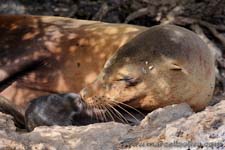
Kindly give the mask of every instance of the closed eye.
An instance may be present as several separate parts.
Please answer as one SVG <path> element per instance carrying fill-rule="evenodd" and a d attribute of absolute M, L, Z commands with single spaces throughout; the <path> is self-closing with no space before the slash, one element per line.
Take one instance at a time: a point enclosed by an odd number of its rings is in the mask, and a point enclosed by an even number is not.
<path fill-rule="evenodd" d="M 129 87 L 137 85 L 139 83 L 140 83 L 141 80 L 138 78 L 134 78 L 126 76 L 122 78 L 115 81 L 122 81 L 126 83 L 127 87 Z"/>

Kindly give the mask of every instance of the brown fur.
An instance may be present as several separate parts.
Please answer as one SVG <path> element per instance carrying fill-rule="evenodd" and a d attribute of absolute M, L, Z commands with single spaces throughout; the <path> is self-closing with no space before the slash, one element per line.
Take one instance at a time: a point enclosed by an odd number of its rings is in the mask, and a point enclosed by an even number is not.
<path fill-rule="evenodd" d="M 25 125 L 24 112 L 20 111 L 13 103 L 9 103 L 11 102 L 7 99 L 1 96 L 0 97 L 0 112 L 7 113 L 5 114 L 10 114 L 12 116 L 16 126 L 21 128 L 25 128 Z"/>
<path fill-rule="evenodd" d="M 94 81 L 96 77 L 99 73 L 105 62 L 116 50 L 138 34 L 147 29 L 145 27 L 121 24 L 104 23 L 95 21 L 87 21 L 60 17 L 38 16 L 16 16 L 0 15 L 0 57 L 4 59 L 0 59 L 0 85 L 1 95 L 11 100 L 13 99 L 15 104 L 20 105 L 26 105 L 27 101 L 36 97 L 50 93 L 73 92 L 78 92 L 86 85 Z M 18 74 L 19 78 L 13 79 L 17 81 L 6 89 L 1 83 L 3 83 L 7 80 Z M 25 76 L 18 73 L 24 70 L 25 71 Z M 28 73 L 25 70 L 30 66 Z"/>
<path fill-rule="evenodd" d="M 85 102 L 94 107 L 103 106 L 109 107 L 118 105 L 121 102 L 133 107 L 145 110 L 151 110 L 171 104 L 186 102 L 196 111 L 203 109 L 208 103 L 212 96 L 214 88 L 215 81 L 214 62 L 214 58 L 207 46 L 196 34 L 181 27 L 170 25 L 159 25 L 151 28 L 137 36 L 122 47 L 114 54 L 112 58 L 107 61 L 102 71 L 96 81 L 85 88 L 80 92 Z"/>

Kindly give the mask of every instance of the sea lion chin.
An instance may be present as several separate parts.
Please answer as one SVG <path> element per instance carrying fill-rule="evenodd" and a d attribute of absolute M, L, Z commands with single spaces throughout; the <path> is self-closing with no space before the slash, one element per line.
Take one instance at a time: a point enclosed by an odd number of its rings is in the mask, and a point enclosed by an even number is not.
<path fill-rule="evenodd" d="M 208 103 L 212 97 L 215 83 L 214 58 L 207 46 L 196 34 L 184 28 L 172 25 L 157 25 L 143 32 L 127 43 L 116 52 L 106 63 L 103 69 L 95 82 L 86 87 L 80 92 L 85 102 L 92 106 L 116 106 L 119 104 L 125 105 L 145 110 L 151 110 L 171 104 L 186 102 L 196 111 L 202 110 Z"/>

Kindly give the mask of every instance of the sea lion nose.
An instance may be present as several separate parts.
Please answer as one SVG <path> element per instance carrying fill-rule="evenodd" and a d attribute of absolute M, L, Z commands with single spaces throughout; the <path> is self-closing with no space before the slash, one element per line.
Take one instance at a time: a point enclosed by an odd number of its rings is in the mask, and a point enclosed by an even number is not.
<path fill-rule="evenodd" d="M 101 83 L 97 82 L 96 82 L 91 85 L 89 85 L 81 90 L 80 92 L 81 98 L 85 101 L 90 98 L 96 95 L 96 91 L 98 91 L 99 95 L 101 95 L 102 85 Z"/>
<path fill-rule="evenodd" d="M 69 93 L 68 92 L 67 97 L 73 99 L 81 100 L 81 96 L 79 94 L 73 93 Z"/>
<path fill-rule="evenodd" d="M 87 98 L 87 96 L 89 92 L 88 93 L 88 88 L 83 88 L 80 92 L 81 98 L 83 99 Z"/>
<path fill-rule="evenodd" d="M 75 93 L 69 93 L 65 96 L 69 99 L 73 99 L 72 100 L 75 105 L 77 109 L 76 113 L 77 112 L 78 113 L 82 111 L 85 106 L 85 104 L 80 95 Z"/>

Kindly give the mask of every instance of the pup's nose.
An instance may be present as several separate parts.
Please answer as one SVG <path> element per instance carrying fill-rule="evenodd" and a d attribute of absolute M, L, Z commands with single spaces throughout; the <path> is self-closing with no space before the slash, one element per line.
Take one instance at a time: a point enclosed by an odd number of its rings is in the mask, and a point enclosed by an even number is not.
<path fill-rule="evenodd" d="M 69 93 L 68 92 L 67 97 L 73 99 L 81 100 L 81 96 L 79 94 L 73 93 Z"/>

